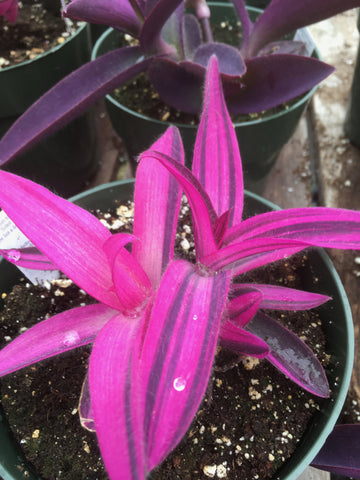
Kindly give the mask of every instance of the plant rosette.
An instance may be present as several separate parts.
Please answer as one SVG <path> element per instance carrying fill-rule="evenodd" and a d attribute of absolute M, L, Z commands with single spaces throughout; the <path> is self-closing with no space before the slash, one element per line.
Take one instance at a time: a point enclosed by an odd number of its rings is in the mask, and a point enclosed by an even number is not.
<path fill-rule="evenodd" d="M 265 359 L 303 389 L 323 399 L 333 413 L 322 414 L 309 430 L 309 442 L 314 448 L 297 458 L 295 451 L 292 475 L 298 476 L 300 467 L 312 462 L 335 423 L 346 395 L 352 360 L 351 322 L 340 323 L 338 317 L 350 314 L 342 289 L 321 284 L 332 278 L 320 259 L 308 258 L 317 271 L 315 285 L 322 285 L 320 293 L 279 285 L 248 282 L 248 275 L 259 268 L 291 256 L 311 247 L 360 249 L 360 212 L 342 209 L 312 208 L 263 211 L 258 205 L 254 216 L 247 217 L 241 160 L 236 137 L 225 103 L 216 57 L 212 55 L 207 69 L 203 115 L 199 125 L 191 171 L 184 166 L 184 152 L 179 131 L 173 126 L 140 156 L 134 190 L 134 219 L 132 232 L 112 234 L 101 221 L 86 210 L 19 176 L 0 171 L 0 206 L 34 246 L 2 249 L 1 254 L 15 266 L 50 271 L 59 270 L 96 301 L 92 304 L 73 308 L 45 319 L 22 333 L 0 350 L 0 375 L 4 376 L 43 360 L 85 345 L 91 345 L 88 373 L 84 379 L 79 409 L 82 425 L 96 433 L 106 470 L 112 480 L 144 480 L 176 447 L 189 429 L 205 395 L 218 345 L 229 348 L 236 354 Z M 334 328 L 334 338 L 327 332 L 330 355 L 335 359 L 328 377 L 319 359 L 300 337 L 270 315 L 269 311 L 307 311 L 317 307 L 325 311 L 324 328 Z M 187 199 L 192 216 L 195 262 L 177 256 L 174 247 L 183 192 Z M 332 350 L 345 332 L 349 340 L 339 354 Z M 350 472 L 354 472 L 353 456 L 345 452 Z M 341 313 L 328 293 L 340 299 Z M 327 463 L 326 454 L 321 460 L 322 467 Z M 331 311 L 336 315 L 328 321 Z"/>
<path fill-rule="evenodd" d="M 305 289 L 320 293 L 325 292 L 332 297 L 331 305 L 325 305 L 319 309 L 317 322 L 321 323 L 326 339 L 326 348 L 331 358 L 327 371 L 331 392 L 331 398 L 322 401 L 320 409 L 315 411 L 296 450 L 276 474 L 276 478 L 283 480 L 296 479 L 308 465 L 317 453 L 332 429 L 340 413 L 347 391 L 351 375 L 353 356 L 353 331 L 351 314 L 346 295 L 336 272 L 327 255 L 321 250 L 309 252 L 306 267 L 300 268 L 304 278 L 302 284 Z M 39 476 L 23 454 L 20 445 L 15 442 L 5 415 L 3 415 L 0 425 L 0 440 L 2 447 L 0 454 L 0 475 L 6 480 L 20 480 L 24 479 L 39 480 Z M 110 211 L 133 197 L 134 180 L 120 181 L 97 187 L 72 198 L 73 202 L 90 211 Z M 3 260 L 0 263 L 0 292 L 9 292 L 14 284 L 19 283 L 20 273 L 15 266 Z M 246 192 L 244 210 L 247 216 L 267 212 L 276 208 L 272 203 L 254 194 Z M 211 473 L 214 462 L 208 461 L 209 465 L 205 465 L 203 458 L 211 459 L 211 453 L 219 435 L 218 431 L 214 436 L 214 444 L 208 445 L 208 451 L 199 451 L 198 469 Z M 161 477 L 163 471 L 161 467 L 150 477 L 156 479 Z M 181 452 L 182 464 L 187 465 L 193 461 L 182 457 L 186 448 Z M 43 431 L 36 418 L 32 417 L 31 424 L 40 427 L 40 436 Z M 230 420 L 221 416 L 216 422 L 221 430 L 222 422 Z M 179 453 L 175 449 L 170 460 L 170 465 Z M 215 421 L 210 425 L 203 426 L 209 432 L 214 427 Z M 239 422 L 237 412 L 232 422 Z M 57 387 L 56 380 L 52 379 L 53 389 Z M 53 460 L 54 468 L 58 468 L 57 462 Z M 235 441 L 230 449 L 236 449 Z M 238 438 L 238 445 L 244 443 Z M 227 472 L 230 479 L 232 470 Z M 234 456 L 240 458 L 239 451 Z M 189 443 L 193 443 L 192 436 Z M 244 402 L 248 401 L 245 396 Z M 228 434 L 226 430 L 223 434 Z"/>
<path fill-rule="evenodd" d="M 291 138 L 309 101 L 316 89 L 315 87 L 308 92 L 288 103 L 271 111 L 252 116 L 248 115 L 240 120 L 233 116 L 234 126 L 241 151 L 244 173 L 245 188 L 260 194 L 281 149 Z M 181 133 L 187 158 L 187 166 L 191 168 L 191 156 L 196 136 L 197 129 L 192 116 L 188 123 L 162 120 L 158 117 L 153 118 L 130 107 L 127 101 L 132 102 L 131 95 L 137 95 L 136 91 L 128 93 L 126 86 L 121 92 L 121 96 L 126 101 L 121 101 L 117 95 L 111 94 L 106 95 L 106 105 L 113 127 L 125 143 L 134 169 L 136 168 L 136 158 L 154 139 L 159 137 L 170 125 L 176 125 Z M 228 26 L 234 31 L 238 21 L 234 6 L 225 2 L 209 2 L 211 12 L 212 30 L 221 24 Z M 123 34 L 116 30 L 108 29 L 98 40 L 94 47 L 92 54 L 93 59 L 124 45 Z M 261 10 L 248 6 L 249 15 L 253 19 L 260 14 Z M 148 96 L 155 94 L 149 82 Z M 165 111 L 158 97 L 155 103 L 160 103 L 160 109 Z M 235 35 L 234 43 L 239 43 L 239 37 Z M 319 53 L 315 50 L 314 56 L 319 59 Z M 139 89 L 145 89 L 144 85 L 140 85 Z M 170 107 L 165 107 L 166 113 Z M 194 121 L 198 123 L 197 116 Z"/>
<path fill-rule="evenodd" d="M 52 188 L 63 196 L 70 196 L 85 188 L 87 183 L 98 167 L 98 160 L 96 152 L 96 140 L 94 119 L 92 113 L 87 113 L 67 125 L 49 138 L 43 140 L 31 150 L 17 156 L 13 159 L 3 168 L 31 179 Z M 64 77 L 69 74 L 90 59 L 91 51 L 90 28 L 84 21 L 79 24 L 70 35 L 63 37 L 61 43 L 38 55 L 14 65 L 6 66 L 0 69 L 0 88 L 3 93 L 0 98 L 0 136 L 4 135 L 22 113 L 47 91 Z M 67 27 L 64 21 L 64 32 Z"/>

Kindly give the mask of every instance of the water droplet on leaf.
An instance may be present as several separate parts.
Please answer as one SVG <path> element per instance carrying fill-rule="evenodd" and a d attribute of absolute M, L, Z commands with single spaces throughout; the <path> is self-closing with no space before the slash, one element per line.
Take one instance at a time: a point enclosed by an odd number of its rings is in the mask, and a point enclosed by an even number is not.
<path fill-rule="evenodd" d="M 179 392 L 184 390 L 186 386 L 186 381 L 184 378 L 180 377 L 179 377 L 174 380 L 173 385 L 175 390 L 179 391 Z"/>
<path fill-rule="evenodd" d="M 16 262 L 18 262 L 20 260 L 21 256 L 20 251 L 13 249 L 10 250 L 9 249 L 7 253 L 9 260 Z"/>
<path fill-rule="evenodd" d="M 197 320 L 198 318 L 198 317 L 195 313 L 193 316 L 193 320 Z"/>
<path fill-rule="evenodd" d="M 68 347 L 72 346 L 76 344 L 80 341 L 80 337 L 78 333 L 74 330 L 66 332 L 63 342 L 64 345 Z"/>

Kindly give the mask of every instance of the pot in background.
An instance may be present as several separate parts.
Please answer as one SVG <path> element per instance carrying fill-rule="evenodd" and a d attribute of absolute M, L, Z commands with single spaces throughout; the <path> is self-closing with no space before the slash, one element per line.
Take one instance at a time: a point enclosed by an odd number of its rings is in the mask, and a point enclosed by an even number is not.
<path fill-rule="evenodd" d="M 98 166 L 97 143 L 95 131 L 95 119 L 92 113 L 88 112 L 70 123 L 60 130 L 25 152 L 16 157 L 0 168 L 18 174 L 48 187 L 65 197 L 75 194 L 85 188 L 89 180 L 96 171 Z M 17 65 L 7 67 L 0 71 L 0 139 L 21 114 L 43 94 L 63 78 L 89 60 L 91 55 L 91 49 L 90 26 L 84 23 L 80 26 L 78 30 L 61 44 L 31 60 L 25 61 Z"/>
<path fill-rule="evenodd" d="M 281 149 L 291 138 L 309 101 L 316 89 L 315 87 L 286 109 L 274 114 L 252 120 L 234 124 L 241 154 L 244 173 L 245 188 L 257 193 L 262 193 L 268 176 L 274 164 Z M 143 151 L 147 149 L 172 123 L 157 120 L 131 110 L 119 102 L 111 95 L 106 95 L 106 107 L 115 130 L 124 141 L 134 170 L 136 166 L 135 158 Z M 92 53 L 92 59 L 121 46 L 121 34 L 115 30 L 109 29 L 97 40 Z M 196 125 L 175 124 L 179 129 L 183 140 L 186 157 L 186 165 L 190 168 L 192 155 L 197 129 Z M 227 2 L 209 2 L 213 22 L 218 22 L 237 19 L 234 6 Z M 248 10 L 254 18 L 260 14 L 261 10 L 249 6 Z M 317 51 L 314 56 L 319 57 Z"/>

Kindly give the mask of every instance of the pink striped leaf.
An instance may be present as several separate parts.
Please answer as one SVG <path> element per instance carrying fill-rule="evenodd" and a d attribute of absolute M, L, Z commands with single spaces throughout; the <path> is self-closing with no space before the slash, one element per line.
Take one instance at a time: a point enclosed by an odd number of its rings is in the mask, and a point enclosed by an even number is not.
<path fill-rule="evenodd" d="M 133 238 L 133 235 L 119 233 L 108 238 L 104 244 L 104 250 L 107 256 L 112 269 L 112 275 L 117 295 L 122 307 L 122 312 L 130 312 L 142 305 L 151 294 L 151 283 L 144 270 L 131 253 L 124 248 L 124 244 L 128 243 L 129 240 Z"/>
<path fill-rule="evenodd" d="M 102 304 L 87 305 L 89 306 L 78 307 L 56 315 L 37 324 L 27 330 L 0 351 L 0 375 L 2 376 L 34 363 L 56 355 L 93 342 L 96 336 L 103 326 L 118 312 Z"/>
<path fill-rule="evenodd" d="M 160 162 L 148 157 L 146 161 L 141 161 L 137 169 L 134 199 L 135 204 L 133 233 L 140 240 L 132 245 L 132 254 L 142 266 L 146 272 L 153 286 L 156 287 L 160 282 L 161 277 L 167 265 L 173 257 L 176 231 L 181 201 L 181 190 L 178 182 Z M 170 156 L 180 164 L 184 164 L 184 153 L 181 138 L 178 130 L 174 127 L 170 127 L 166 132 L 151 148 Z"/>
<path fill-rule="evenodd" d="M 320 397 L 329 397 L 329 387 L 325 372 L 320 362 L 310 348 L 296 335 L 269 316 L 258 312 L 251 322 L 246 326 L 247 330 L 266 341 L 270 351 L 266 358 L 271 363 L 296 383 L 306 390 Z"/>
<path fill-rule="evenodd" d="M 221 328 L 219 340 L 221 345 L 232 350 L 240 355 L 244 355 L 253 356 L 259 358 L 263 358 L 267 356 L 269 352 L 269 348 L 264 340 L 243 329 L 230 320 L 229 319 L 224 322 Z"/>
<path fill-rule="evenodd" d="M 112 318 L 104 327 L 96 338 L 90 358 L 89 371 L 89 381 L 91 401 L 91 408 L 100 449 L 105 466 L 111 479 L 119 479 L 144 480 L 147 472 L 145 453 L 145 442 L 142 421 L 142 407 L 144 392 L 141 388 L 139 374 L 137 367 L 137 354 L 136 344 L 140 323 L 147 321 L 148 310 L 144 311 L 142 315 L 137 318 L 132 318 L 119 314 Z"/>
<path fill-rule="evenodd" d="M 208 194 L 218 216 L 230 211 L 229 225 L 240 223 L 242 218 L 243 204 L 243 177 L 241 159 L 236 134 L 227 110 L 219 75 L 217 58 L 212 55 L 208 66 L 205 85 L 204 107 L 195 143 L 192 171 Z"/>
<path fill-rule="evenodd" d="M 25 179 L 4 171 L 0 171 L 0 205 L 11 219 L 32 243 L 75 283 L 96 299 L 114 308 L 120 308 L 121 304 L 115 293 L 110 266 L 103 248 L 103 244 L 111 235 L 107 228 L 97 219 L 87 211 L 55 195 L 43 187 Z"/>
<path fill-rule="evenodd" d="M 240 327 L 244 327 L 254 316 L 261 304 L 262 299 L 262 295 L 260 291 L 252 288 L 251 286 L 245 286 L 242 288 L 239 286 L 236 290 L 236 296 L 234 296 L 228 304 L 227 308 L 227 312 L 233 323 Z M 230 291 L 231 297 L 233 297 L 234 290 L 231 286 Z"/>
<path fill-rule="evenodd" d="M 229 229 L 224 238 L 224 243 L 228 244 L 249 239 L 259 239 L 265 237 L 270 237 L 300 241 L 310 245 L 323 247 L 347 249 L 356 249 L 360 248 L 360 212 L 356 211 L 341 209 L 321 207 L 309 208 L 280 210 L 266 213 L 255 216 L 244 221 L 240 224 Z"/>
<path fill-rule="evenodd" d="M 267 309 L 296 311 L 297 310 L 306 310 L 318 307 L 331 299 L 331 297 L 319 294 L 281 286 L 262 284 L 249 283 L 249 284 L 244 283 L 238 284 L 234 283 L 230 289 L 230 295 L 235 296 L 247 289 L 255 290 L 261 293 L 261 300 L 259 308 Z"/>
<path fill-rule="evenodd" d="M 201 262 L 212 270 L 218 271 L 223 270 L 233 270 L 233 274 L 240 274 L 250 270 L 287 257 L 304 249 L 308 245 L 293 240 L 266 238 L 255 239 L 251 239 L 238 243 L 225 246 L 207 256 L 202 257 Z"/>
<path fill-rule="evenodd" d="M 216 348 L 221 319 L 226 303 L 229 285 L 229 275 L 200 276 L 189 262 L 175 260 L 167 269 L 160 285 L 144 340 L 139 366 L 142 372 L 143 387 L 146 394 L 144 410 L 144 433 L 147 443 L 149 469 L 153 468 L 163 460 L 181 439 L 189 427 L 205 393 L 209 379 Z"/>
<path fill-rule="evenodd" d="M 11 263 L 16 264 L 16 266 L 21 267 L 32 269 L 43 270 L 57 270 L 58 268 L 49 258 L 44 255 L 35 247 L 23 247 L 25 248 L 11 249 L 0 249 L 0 253 L 5 259 Z"/>
<path fill-rule="evenodd" d="M 200 258 L 217 250 L 217 247 L 213 229 L 214 225 L 217 220 L 217 216 L 210 199 L 207 193 L 196 178 L 187 168 L 174 160 L 170 157 L 159 152 L 150 150 L 143 153 L 140 158 L 143 159 L 147 158 L 159 160 L 177 180 L 185 192 L 192 210 L 194 225 L 194 234 L 197 256 Z"/>
<path fill-rule="evenodd" d="M 312 462 L 311 466 L 339 475 L 345 478 L 347 477 L 360 479 L 360 424 L 346 424 L 344 425 L 336 425 L 318 454 Z"/>

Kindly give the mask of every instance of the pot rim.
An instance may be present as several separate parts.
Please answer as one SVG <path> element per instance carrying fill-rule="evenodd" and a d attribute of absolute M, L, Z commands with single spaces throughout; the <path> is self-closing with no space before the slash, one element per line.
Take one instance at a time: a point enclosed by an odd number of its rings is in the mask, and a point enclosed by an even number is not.
<path fill-rule="evenodd" d="M 246 127 L 258 124 L 272 121 L 281 117 L 301 107 L 308 102 L 315 92 L 319 85 L 317 85 L 302 95 L 301 95 L 299 99 L 288 108 L 264 117 L 246 121 L 234 123 L 234 127 Z M 139 118 L 139 119 L 148 121 L 168 127 L 173 126 L 184 128 L 193 129 L 197 125 L 192 125 L 159 120 L 142 114 L 130 109 L 124 105 L 120 103 L 109 94 L 106 95 L 106 100 L 129 114 Z M 94 45 L 91 54 L 91 60 L 98 58 L 98 52 L 104 40 L 113 33 L 119 33 L 116 29 L 109 27 L 97 40 Z M 209 6 L 223 7 L 227 9 L 231 8 L 234 9 L 234 6 L 230 3 L 214 1 L 215 2 L 209 1 Z M 263 10 L 259 8 L 246 5 L 247 10 L 257 13 L 263 12 Z M 315 45 L 314 53 L 319 60 L 321 59 L 320 53 Z"/>
<path fill-rule="evenodd" d="M 25 60 L 20 63 L 16 65 L 12 65 L 4 68 L 0 70 L 0 74 L 2 72 L 6 72 L 13 71 L 17 69 L 22 68 L 23 66 L 32 64 L 50 55 L 55 54 L 59 50 L 65 46 L 71 41 L 82 33 L 87 27 L 89 23 L 83 22 L 78 22 L 78 28 L 76 32 L 71 35 L 62 43 L 53 47 L 47 51 L 38 55 L 33 59 Z"/>

